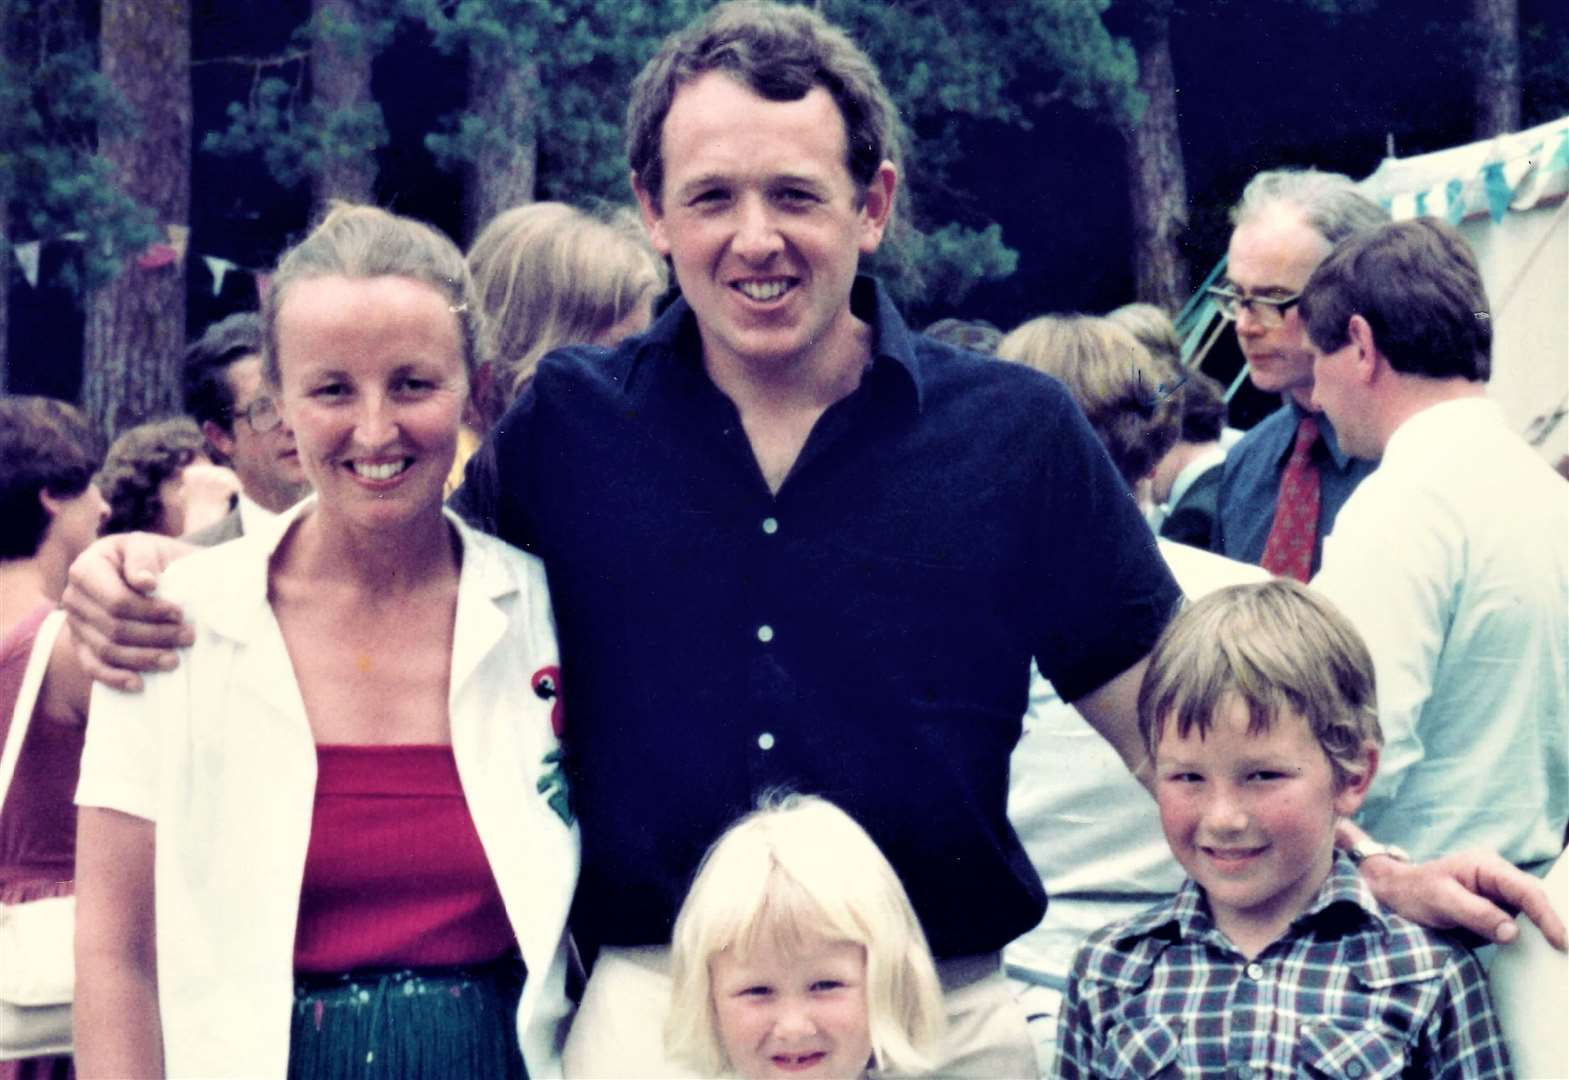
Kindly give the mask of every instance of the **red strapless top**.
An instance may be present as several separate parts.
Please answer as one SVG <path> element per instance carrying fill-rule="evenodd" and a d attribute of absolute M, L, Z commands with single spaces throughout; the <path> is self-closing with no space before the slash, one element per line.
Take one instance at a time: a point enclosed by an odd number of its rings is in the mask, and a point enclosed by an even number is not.
<path fill-rule="evenodd" d="M 318 779 L 295 946 L 295 969 L 302 972 L 340 972 L 365 968 L 461 966 L 490 962 L 514 946 L 515 937 L 463 795 L 452 750 L 448 745 L 317 745 Z"/>

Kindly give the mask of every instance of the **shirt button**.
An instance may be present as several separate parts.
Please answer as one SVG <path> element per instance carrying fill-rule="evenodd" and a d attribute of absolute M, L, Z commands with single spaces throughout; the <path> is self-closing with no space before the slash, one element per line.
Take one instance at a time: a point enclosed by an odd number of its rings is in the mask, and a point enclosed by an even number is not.
<path fill-rule="evenodd" d="M 1246 975 L 1251 979 L 1256 981 L 1262 979 L 1264 975 L 1264 969 L 1261 964 L 1255 962 L 1249 964 L 1246 969 Z"/>
<path fill-rule="evenodd" d="M 774 637 L 774 631 L 772 627 L 766 624 L 758 627 L 757 632 L 757 637 L 760 642 L 765 643 L 771 642 Z"/>
<path fill-rule="evenodd" d="M 1230 1076 L 1238 1080 L 1251 1080 L 1254 1074 L 1253 1070 L 1247 1064 L 1240 1064 L 1233 1067 L 1230 1071 Z"/>
<path fill-rule="evenodd" d="M 764 751 L 771 750 L 775 744 L 775 737 L 770 732 L 763 732 L 757 738 L 757 744 L 759 748 Z"/>
<path fill-rule="evenodd" d="M 1357 1080 L 1365 1074 L 1365 1068 L 1362 1062 L 1358 1061 L 1351 1061 L 1346 1064 L 1345 1069 L 1345 1073 L 1349 1080 Z"/>
<path fill-rule="evenodd" d="M 773 535 L 778 531 L 779 525 L 777 519 L 769 517 L 763 520 L 761 526 L 764 533 L 768 535 Z"/>

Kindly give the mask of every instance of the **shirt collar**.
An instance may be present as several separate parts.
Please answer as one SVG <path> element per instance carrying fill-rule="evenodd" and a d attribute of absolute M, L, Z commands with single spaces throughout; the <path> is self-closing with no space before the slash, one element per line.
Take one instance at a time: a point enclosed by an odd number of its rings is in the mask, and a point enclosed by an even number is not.
<path fill-rule="evenodd" d="M 916 348 L 915 338 L 887 293 L 875 279 L 863 275 L 857 277 L 852 287 L 850 303 L 852 313 L 872 328 L 872 346 L 871 365 L 873 369 L 886 368 L 904 373 L 913 391 L 917 410 L 922 406 L 925 360 Z M 701 370 L 702 345 L 695 315 L 685 298 L 678 298 L 631 347 L 639 362 L 646 356 L 671 356 L 695 370 Z M 637 380 L 628 378 L 627 387 Z"/>
<path fill-rule="evenodd" d="M 1276 459 L 1283 462 L 1292 449 L 1297 427 L 1303 418 L 1310 416 L 1316 421 L 1321 441 L 1338 471 L 1345 472 L 1355 460 L 1340 447 L 1337 435 L 1327 415 L 1306 410 L 1288 395 L 1285 403 L 1291 411 L 1293 422 L 1289 430 L 1285 432 Z"/>
<path fill-rule="evenodd" d="M 1410 447 L 1410 453 L 1425 453 L 1424 446 L 1450 446 L 1458 440 L 1457 432 L 1474 431 L 1484 425 L 1505 425 L 1502 407 L 1495 400 L 1482 396 L 1465 396 L 1432 405 L 1409 417 L 1392 433 L 1385 448 L 1385 456 L 1397 445 L 1403 455 L 1407 451 L 1403 448 Z"/>
<path fill-rule="evenodd" d="M 268 576 L 272 558 L 299 516 L 317 500 L 313 492 L 288 509 L 267 519 L 235 540 L 208 550 L 229 560 L 229 571 L 213 585 L 210 624 L 215 631 L 236 640 L 249 640 L 257 634 L 271 614 L 268 598 Z M 443 517 L 456 531 L 462 551 L 459 592 L 470 591 L 478 598 L 494 601 L 518 588 L 495 551 L 474 539 L 479 535 L 451 510 L 443 506 Z"/>
<path fill-rule="evenodd" d="M 1369 922 L 1386 927 L 1386 918 L 1372 893 L 1348 858 L 1337 850 L 1327 879 L 1304 910 L 1292 923 L 1287 936 L 1296 936 L 1314 925 L 1359 925 Z M 1125 941 L 1148 936 L 1165 937 L 1172 941 L 1222 940 L 1203 891 L 1192 878 L 1186 878 L 1169 906 L 1157 910 L 1158 918 L 1130 925 L 1129 932 L 1118 940 Z"/>

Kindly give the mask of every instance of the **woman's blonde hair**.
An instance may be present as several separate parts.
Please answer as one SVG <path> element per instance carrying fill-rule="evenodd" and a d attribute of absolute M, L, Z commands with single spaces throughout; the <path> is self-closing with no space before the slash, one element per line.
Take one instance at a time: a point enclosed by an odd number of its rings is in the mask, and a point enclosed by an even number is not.
<path fill-rule="evenodd" d="M 445 297 L 459 324 L 466 372 L 472 385 L 476 368 L 483 361 L 484 322 L 472 279 L 461 252 L 449 238 L 428 224 L 375 207 L 334 201 L 325 217 L 304 239 L 283 254 L 263 298 L 263 370 L 269 383 L 280 386 L 277 340 L 277 316 L 288 289 L 300 282 L 323 277 L 362 279 L 381 277 L 404 277 L 426 284 Z"/>
<path fill-rule="evenodd" d="M 467 258 L 494 335 L 491 352 L 497 363 L 486 419 L 492 423 L 524 388 L 540 358 L 562 345 L 592 343 L 647 299 L 651 301 L 664 291 L 668 280 L 665 265 L 647 241 L 636 215 L 626 207 L 597 216 L 559 202 L 539 202 L 506 210 L 489 222 L 472 244 Z"/>
<path fill-rule="evenodd" d="M 669 1053 L 707 1076 L 719 1075 L 730 1065 L 718 1037 L 709 961 L 724 949 L 743 960 L 761 945 L 791 952 L 815 940 L 849 941 L 865 947 L 868 1028 L 878 1070 L 914 1074 L 931 1068 L 931 1055 L 945 1023 L 940 986 L 926 940 L 895 871 L 864 829 L 834 804 L 814 796 L 787 795 L 766 798 L 759 809 L 736 822 L 708 851 L 676 921 L 672 943 L 673 990 L 665 1037 Z"/>
<path fill-rule="evenodd" d="M 996 350 L 999 358 L 1021 363 L 1058 378 L 1080 406 L 1130 489 L 1148 475 L 1177 441 L 1180 430 L 1180 408 L 1173 392 L 1181 376 L 1176 370 L 1154 358 L 1132 334 L 1104 318 L 1076 315 L 1068 316 L 1043 316 L 1030 320 L 1005 336 Z"/>

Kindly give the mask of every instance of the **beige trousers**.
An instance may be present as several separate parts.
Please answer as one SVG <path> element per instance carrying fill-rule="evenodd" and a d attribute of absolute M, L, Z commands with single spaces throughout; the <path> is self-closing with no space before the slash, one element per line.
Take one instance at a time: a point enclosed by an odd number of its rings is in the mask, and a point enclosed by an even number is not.
<path fill-rule="evenodd" d="M 687 1080 L 693 1073 L 669 1061 L 664 1054 L 663 1031 L 670 996 L 669 949 L 661 947 L 605 948 L 599 954 L 569 1034 L 563 1056 L 565 1076 L 571 1080 Z M 1010 991 L 997 955 L 939 963 L 949 1024 L 933 1076 L 993 1080 L 1030 1080 L 1038 1076 L 1035 1048 L 1023 1015 Z"/>

